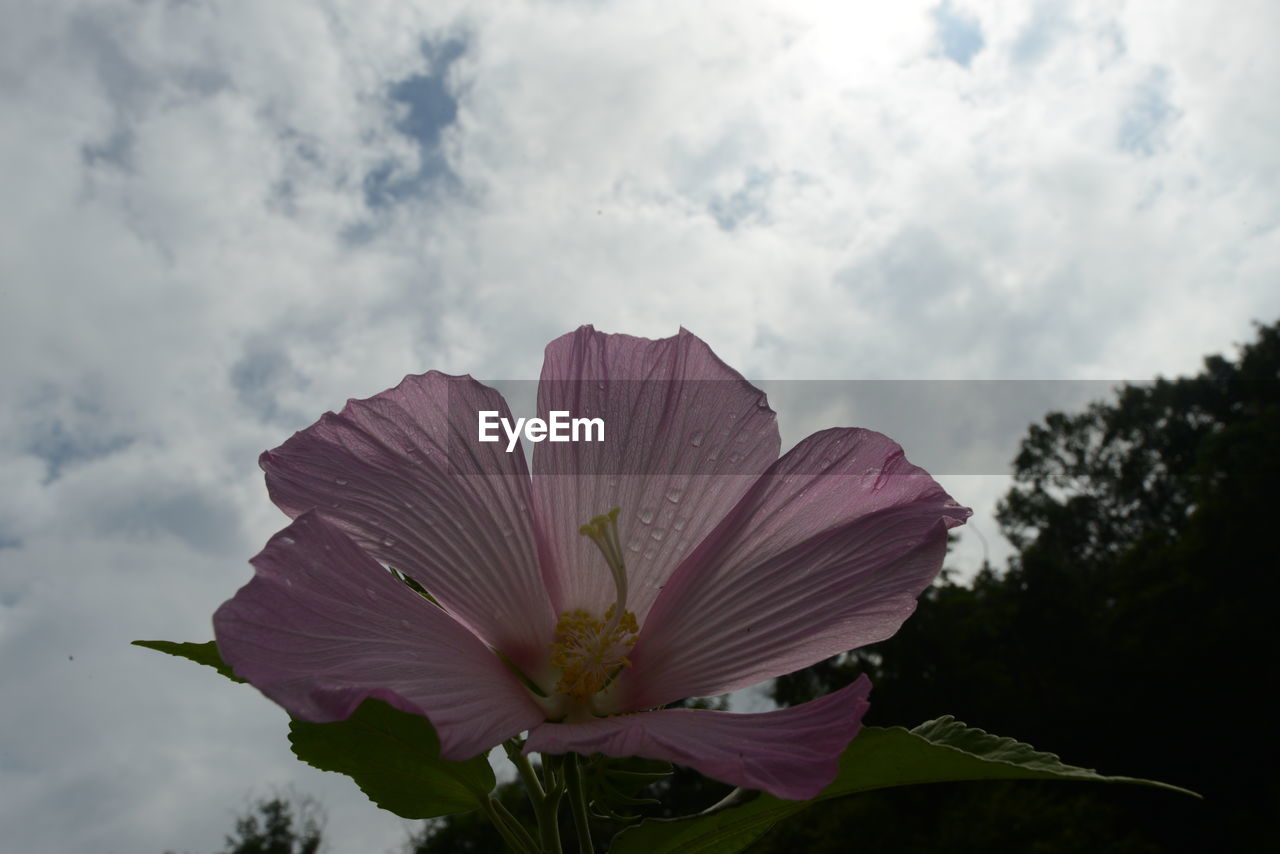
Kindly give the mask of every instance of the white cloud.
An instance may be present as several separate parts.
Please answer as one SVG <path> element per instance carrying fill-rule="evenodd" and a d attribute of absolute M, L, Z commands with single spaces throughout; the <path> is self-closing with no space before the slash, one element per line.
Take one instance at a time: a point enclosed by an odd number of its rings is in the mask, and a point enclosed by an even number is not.
<path fill-rule="evenodd" d="M 775 379 L 1132 379 L 1195 370 L 1202 355 L 1250 337 L 1249 321 L 1277 316 L 1280 103 L 1267 95 L 1280 63 L 1266 41 L 1280 12 L 1263 0 L 1222 12 L 1194 3 L 725 4 L 332 2 L 301 5 L 90 1 L 12 4 L 0 41 L 0 480 L 0 662 L 24 687 L 0 712 L 0 809 L 25 849 L 214 850 L 246 788 L 291 781 L 329 803 L 335 840 L 352 849 L 362 834 L 389 848 L 401 834 L 342 779 L 307 770 L 288 757 L 277 708 L 192 667 L 123 645 L 135 636 L 204 639 L 211 611 L 249 576 L 246 560 L 283 518 L 264 497 L 255 457 L 322 412 L 428 367 L 492 378 L 533 378 L 545 342 L 580 323 L 655 337 L 687 325 L 746 375 Z M 947 479 L 999 553 L 989 515 L 1001 477 L 956 470 Z M 861 415 L 846 400 L 825 416 L 889 423 L 897 412 Z M 784 415 L 796 439 L 819 410 Z M 966 540 L 956 562 L 975 566 L 982 546 Z M 965 427 L 1004 436 L 1010 426 L 997 418 Z M 438 58 L 446 44 L 465 46 L 451 63 Z"/>

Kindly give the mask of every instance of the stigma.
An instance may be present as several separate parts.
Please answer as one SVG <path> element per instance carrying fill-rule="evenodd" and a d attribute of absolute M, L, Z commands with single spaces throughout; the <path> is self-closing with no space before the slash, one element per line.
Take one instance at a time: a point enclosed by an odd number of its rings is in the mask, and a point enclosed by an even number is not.
<path fill-rule="evenodd" d="M 634 644 L 639 630 L 635 615 L 626 609 L 627 581 L 624 561 L 617 531 L 618 507 L 608 513 L 595 517 L 579 529 L 581 534 L 591 539 L 600 550 L 615 583 L 617 598 L 601 619 L 582 608 L 564 612 L 556 625 L 554 640 L 551 644 L 553 665 L 561 669 L 561 676 L 556 686 L 558 692 L 584 705 L 594 695 L 609 685 L 622 669 L 632 664 L 625 655 Z"/>

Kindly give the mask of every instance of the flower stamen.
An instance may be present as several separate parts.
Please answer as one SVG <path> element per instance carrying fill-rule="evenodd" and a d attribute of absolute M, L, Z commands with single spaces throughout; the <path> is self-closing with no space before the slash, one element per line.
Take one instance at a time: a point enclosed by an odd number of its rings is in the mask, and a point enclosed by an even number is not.
<path fill-rule="evenodd" d="M 612 605 L 605 615 L 609 625 L 582 609 L 564 613 L 556 625 L 556 641 L 551 644 L 553 651 L 552 664 L 561 668 L 561 676 L 555 690 L 583 703 L 608 685 L 620 670 L 632 664 L 625 654 L 634 643 L 639 629 L 634 614 L 627 612 L 620 619 L 616 619 L 616 610 Z"/>

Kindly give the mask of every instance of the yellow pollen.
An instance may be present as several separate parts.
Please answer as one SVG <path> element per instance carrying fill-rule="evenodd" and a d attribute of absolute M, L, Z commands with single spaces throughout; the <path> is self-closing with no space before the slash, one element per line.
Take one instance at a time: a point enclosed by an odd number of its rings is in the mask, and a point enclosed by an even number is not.
<path fill-rule="evenodd" d="M 562 669 L 556 690 L 582 703 L 609 684 L 618 671 L 631 665 L 625 654 L 635 642 L 638 631 L 637 619 L 631 611 L 625 611 L 620 619 L 615 619 L 616 611 L 615 606 L 610 606 L 602 621 L 583 609 L 565 612 L 558 621 L 554 640 L 551 644 L 553 665 Z"/>

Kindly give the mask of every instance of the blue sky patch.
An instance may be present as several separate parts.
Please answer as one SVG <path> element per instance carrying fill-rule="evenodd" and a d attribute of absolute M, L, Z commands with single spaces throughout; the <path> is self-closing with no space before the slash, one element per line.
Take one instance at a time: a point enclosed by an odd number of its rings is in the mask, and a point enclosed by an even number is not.
<path fill-rule="evenodd" d="M 449 67 L 465 52 L 466 42 L 452 38 L 439 44 L 424 42 L 421 49 L 428 61 L 427 73 L 415 74 L 390 85 L 388 96 L 402 114 L 394 125 L 398 131 L 415 141 L 419 149 L 419 159 L 416 170 L 406 169 L 396 161 L 386 160 L 365 174 L 363 185 L 366 205 L 371 208 L 385 208 L 419 194 L 433 181 L 448 174 L 448 165 L 440 149 L 440 141 L 443 131 L 457 119 L 458 101 L 445 85 Z"/>
<path fill-rule="evenodd" d="M 980 21 L 975 17 L 957 10 L 947 0 L 932 10 L 931 14 L 935 23 L 937 38 L 944 56 L 962 66 L 967 68 L 972 60 L 986 46 Z"/>
<path fill-rule="evenodd" d="M 763 221 L 766 217 L 767 196 L 774 176 L 757 168 L 750 168 L 741 186 L 731 194 L 714 196 L 708 204 L 708 210 L 722 230 L 731 231 L 745 223 Z"/>
<path fill-rule="evenodd" d="M 1029 19 L 1018 35 L 1012 47 L 1012 58 L 1017 65 L 1033 66 L 1050 53 L 1058 40 L 1071 29 L 1070 21 L 1065 18 L 1059 6 L 1050 0 L 1038 0 Z"/>
<path fill-rule="evenodd" d="M 69 427 L 62 420 L 55 420 L 42 426 L 28 441 L 25 450 L 46 463 L 45 485 L 59 479 L 67 468 L 77 464 L 99 459 L 124 449 L 132 444 L 133 438 L 125 436 L 97 436 Z"/>
<path fill-rule="evenodd" d="M 307 380 L 297 370 L 284 351 L 259 344 L 249 344 L 245 353 L 229 370 L 229 380 L 240 403 L 255 414 L 264 423 L 273 421 L 283 415 L 278 400 L 280 391 L 287 387 L 305 387 Z"/>
<path fill-rule="evenodd" d="M 1173 104 L 1170 97 L 1171 86 L 1168 71 L 1162 68 L 1156 68 L 1134 89 L 1130 103 L 1123 113 L 1117 137 L 1117 143 L 1121 149 L 1140 157 L 1150 157 L 1162 146 L 1164 135 L 1170 125 L 1181 113 Z"/>

